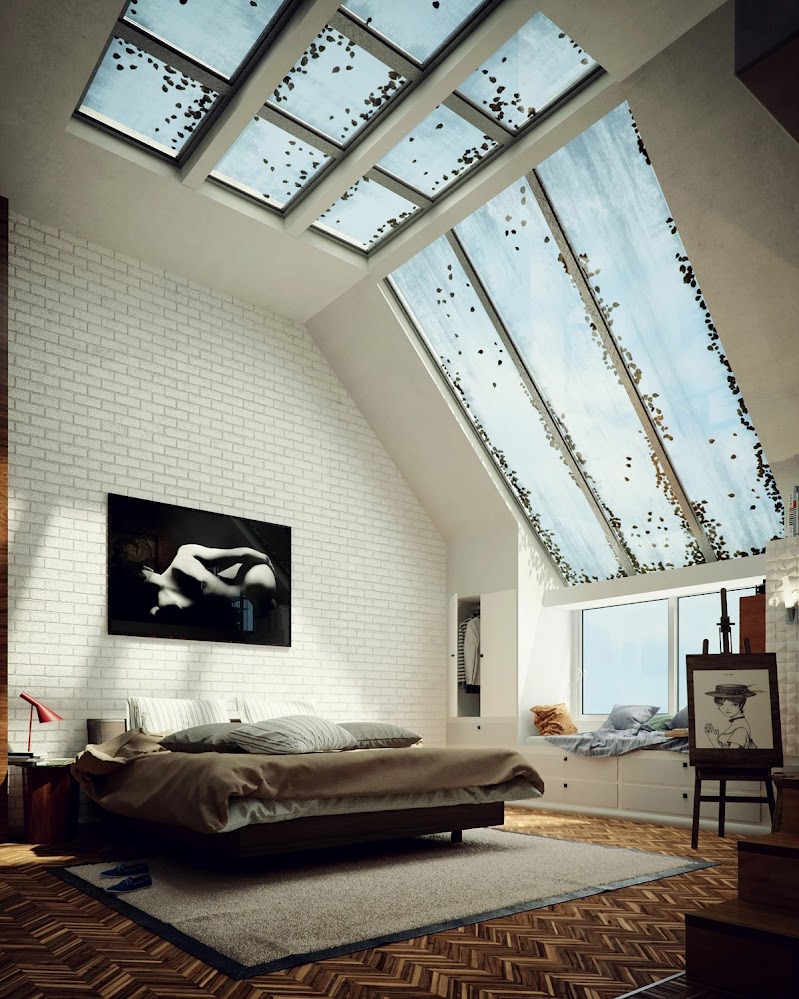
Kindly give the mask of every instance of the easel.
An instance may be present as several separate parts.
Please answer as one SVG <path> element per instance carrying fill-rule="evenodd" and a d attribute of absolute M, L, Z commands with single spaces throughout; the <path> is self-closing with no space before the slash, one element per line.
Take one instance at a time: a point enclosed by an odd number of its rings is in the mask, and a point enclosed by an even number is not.
<path fill-rule="evenodd" d="M 725 815 L 727 802 L 744 803 L 768 803 L 770 814 L 773 820 L 775 804 L 771 767 L 733 767 L 721 765 L 697 765 L 695 769 L 695 779 L 691 847 L 696 850 L 698 844 L 699 824 L 701 803 L 706 802 L 719 803 L 718 822 L 718 836 L 725 837 Z M 721 588 L 721 617 L 718 623 L 721 639 L 722 655 L 732 655 L 731 644 L 732 623 L 728 614 L 726 588 Z M 727 795 L 727 784 L 729 780 L 746 781 L 755 781 L 765 784 L 766 796 L 742 795 Z M 702 795 L 702 781 L 719 781 L 719 795 Z M 708 639 L 703 639 L 702 655 L 710 659 Z M 751 655 L 749 639 L 744 637 L 744 652 L 741 657 Z"/>

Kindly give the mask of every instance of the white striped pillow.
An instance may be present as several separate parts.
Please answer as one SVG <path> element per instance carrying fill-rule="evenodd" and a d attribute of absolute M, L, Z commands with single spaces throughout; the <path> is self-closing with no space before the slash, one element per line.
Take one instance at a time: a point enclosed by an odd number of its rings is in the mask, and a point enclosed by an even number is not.
<path fill-rule="evenodd" d="M 275 700 L 264 697 L 243 696 L 236 699 L 238 716 L 242 722 L 251 723 L 292 715 L 319 716 L 316 708 L 311 702 L 300 700 Z"/>
<path fill-rule="evenodd" d="M 128 697 L 128 706 L 130 729 L 141 728 L 149 732 L 169 734 L 184 729 L 207 724 L 228 722 L 230 718 L 224 700 L 214 700 L 132 697 Z"/>
<path fill-rule="evenodd" d="M 266 754 L 301 754 L 338 751 L 356 748 L 358 742 L 350 733 L 333 723 L 315 716 L 292 715 L 241 726 L 229 733 L 229 739 L 249 753 Z"/>

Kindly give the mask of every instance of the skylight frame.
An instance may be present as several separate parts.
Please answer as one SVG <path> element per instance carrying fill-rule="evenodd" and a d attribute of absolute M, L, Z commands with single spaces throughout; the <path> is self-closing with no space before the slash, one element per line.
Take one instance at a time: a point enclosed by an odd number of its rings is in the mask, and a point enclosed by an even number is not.
<path fill-rule="evenodd" d="M 254 69 L 281 34 L 289 21 L 302 5 L 303 0 L 285 0 L 277 13 L 267 25 L 261 37 L 247 54 L 234 74 L 229 78 L 221 75 L 144 28 L 125 18 L 128 4 L 122 10 L 73 111 L 74 117 L 138 147 L 181 169 L 200 145 L 219 114 L 235 95 Z M 87 94 L 113 40 L 118 37 L 133 45 L 160 62 L 164 63 L 203 86 L 208 86 L 220 95 L 178 153 L 173 155 L 118 123 L 98 117 L 82 109 Z"/>
<path fill-rule="evenodd" d="M 516 132 L 509 131 L 466 98 L 454 92 L 441 103 L 495 140 L 497 144 L 482 157 L 474 169 L 465 172 L 450 183 L 432 199 L 413 186 L 374 166 L 365 174 L 371 179 L 383 184 L 410 200 L 419 204 L 420 208 L 375 244 L 367 251 L 315 224 L 310 225 L 311 230 L 368 258 L 382 249 L 408 227 L 424 217 L 432 208 L 453 196 L 459 188 L 479 174 L 493 159 L 510 149 L 596 81 L 606 75 L 604 68 L 598 65 L 592 67 L 570 88 L 534 115 Z M 292 203 L 293 210 L 340 160 L 333 159 L 326 167 L 318 172 Z M 298 136 L 310 142 L 310 131 Z"/>

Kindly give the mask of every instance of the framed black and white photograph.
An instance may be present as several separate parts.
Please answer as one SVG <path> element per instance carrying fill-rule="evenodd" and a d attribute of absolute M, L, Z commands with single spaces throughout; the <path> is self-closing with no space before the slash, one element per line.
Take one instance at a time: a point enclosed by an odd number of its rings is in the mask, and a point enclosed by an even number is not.
<path fill-rule="evenodd" d="M 283 646 L 291 645 L 291 531 L 287 526 L 111 494 L 108 498 L 108 629 L 110 634 Z"/>
<path fill-rule="evenodd" d="M 691 655 L 686 657 L 688 693 L 690 764 L 697 765 L 765 768 L 783 765 L 783 759 L 776 660 L 776 656 L 769 653 L 730 655 Z"/>

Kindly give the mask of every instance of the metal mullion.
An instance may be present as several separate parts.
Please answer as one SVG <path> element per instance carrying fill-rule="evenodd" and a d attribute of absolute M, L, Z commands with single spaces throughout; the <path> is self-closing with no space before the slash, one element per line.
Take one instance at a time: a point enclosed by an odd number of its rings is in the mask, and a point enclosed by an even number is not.
<path fill-rule="evenodd" d="M 132 44 L 185 76 L 223 96 L 227 95 L 231 87 L 228 81 L 189 59 L 167 45 L 126 21 L 119 20 L 116 24 L 113 34 Z"/>
<path fill-rule="evenodd" d="M 493 118 L 455 91 L 441 103 L 503 147 L 512 144 L 516 137 L 507 130 Z"/>
<path fill-rule="evenodd" d="M 328 21 L 328 25 L 349 39 L 390 68 L 400 73 L 409 81 L 417 81 L 422 74 L 422 70 L 415 62 L 399 53 L 394 47 L 386 43 L 378 36 L 339 10 Z"/>
<path fill-rule="evenodd" d="M 634 564 L 625 546 L 615 534 L 599 499 L 587 480 L 528 367 L 516 346 L 480 277 L 454 231 L 450 230 L 446 237 L 495 330 L 530 395 L 533 399 L 544 423 L 555 441 L 575 480 L 598 519 L 624 572 L 628 575 L 636 575 Z"/>
<path fill-rule="evenodd" d="M 421 192 L 398 178 L 374 166 L 364 175 L 368 180 L 376 182 L 387 189 L 426 210 L 432 207 L 433 201 Z"/>
<path fill-rule="evenodd" d="M 678 710 L 677 699 L 679 686 L 678 682 L 679 674 L 679 598 L 672 594 L 668 599 L 668 701 L 666 710 L 673 714 Z"/>
<path fill-rule="evenodd" d="M 314 147 L 331 159 L 338 160 L 343 154 L 343 149 L 314 130 L 305 125 L 297 119 L 275 108 L 268 104 L 264 104 L 258 112 L 257 116 L 275 125 L 301 141 Z"/>
<path fill-rule="evenodd" d="M 441 369 L 438 361 L 419 326 L 418 326 L 410 308 L 394 283 L 389 279 L 383 279 L 383 284 L 397 304 L 407 322 L 415 333 L 418 342 L 430 361 L 435 375 L 446 389 L 460 411 L 463 412 L 463 401 Z M 554 572 L 564 585 L 568 585 L 568 581 L 563 571 L 552 556 L 544 541 L 540 536 L 530 520 L 529 511 L 523 505 L 519 496 L 501 472 L 497 471 L 517 507 L 539 542 L 543 553 Z M 487 443 L 476 431 L 473 436 L 479 443 L 491 463 L 492 467 L 496 469 L 496 461 Z M 466 417 L 471 427 L 473 423 Z"/>
<path fill-rule="evenodd" d="M 690 502 L 687 494 L 675 469 L 668 457 L 650 412 L 640 395 L 587 279 L 554 208 L 537 173 L 533 170 L 526 176 L 537 203 L 543 214 L 569 274 L 573 278 L 589 317 L 600 337 L 618 377 L 632 403 L 646 437 L 662 467 L 689 529 L 707 562 L 717 561 L 717 557 L 710 541 Z"/>

